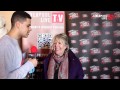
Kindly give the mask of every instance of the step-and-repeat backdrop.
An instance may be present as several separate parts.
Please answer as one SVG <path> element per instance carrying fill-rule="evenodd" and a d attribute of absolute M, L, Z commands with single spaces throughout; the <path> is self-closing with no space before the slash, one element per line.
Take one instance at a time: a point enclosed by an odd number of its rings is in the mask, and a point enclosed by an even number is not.
<path fill-rule="evenodd" d="M 66 14 L 66 33 L 68 34 L 69 38 L 70 48 L 76 55 L 79 59 L 82 64 L 83 69 L 85 74 L 84 79 L 120 79 L 120 12 L 118 11 L 67 11 Z"/>

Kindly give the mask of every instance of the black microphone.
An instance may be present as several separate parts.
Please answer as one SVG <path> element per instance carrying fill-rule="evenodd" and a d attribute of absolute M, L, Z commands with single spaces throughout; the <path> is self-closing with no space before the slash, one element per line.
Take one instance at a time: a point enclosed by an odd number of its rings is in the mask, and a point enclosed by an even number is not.
<path fill-rule="evenodd" d="M 37 50 L 36 46 L 32 46 L 31 49 L 31 53 L 29 53 L 28 57 L 31 58 L 35 58 L 36 60 L 37 54 Z M 32 78 L 33 78 L 33 74 L 35 70 L 35 68 L 34 68 L 28 73 L 30 73 Z"/>
<path fill-rule="evenodd" d="M 35 58 L 36 60 L 37 56 L 37 50 L 36 46 L 32 46 L 30 49 L 31 53 L 28 53 L 28 58 Z"/>

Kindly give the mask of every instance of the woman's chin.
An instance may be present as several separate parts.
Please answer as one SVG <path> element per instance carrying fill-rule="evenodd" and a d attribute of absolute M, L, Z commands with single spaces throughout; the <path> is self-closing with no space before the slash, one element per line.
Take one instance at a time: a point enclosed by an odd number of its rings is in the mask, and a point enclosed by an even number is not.
<path fill-rule="evenodd" d="M 57 52 L 55 52 L 56 55 L 61 55 Z"/>

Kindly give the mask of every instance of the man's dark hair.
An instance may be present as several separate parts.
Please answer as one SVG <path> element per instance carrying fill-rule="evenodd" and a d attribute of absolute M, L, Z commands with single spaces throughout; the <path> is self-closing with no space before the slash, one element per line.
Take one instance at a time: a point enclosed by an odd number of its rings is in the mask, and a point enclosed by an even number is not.
<path fill-rule="evenodd" d="M 23 11 L 15 11 L 12 16 L 11 19 L 11 23 L 12 27 L 16 24 L 14 23 L 18 21 L 22 22 L 26 20 L 27 18 L 31 19 L 31 17 L 27 12 Z"/>

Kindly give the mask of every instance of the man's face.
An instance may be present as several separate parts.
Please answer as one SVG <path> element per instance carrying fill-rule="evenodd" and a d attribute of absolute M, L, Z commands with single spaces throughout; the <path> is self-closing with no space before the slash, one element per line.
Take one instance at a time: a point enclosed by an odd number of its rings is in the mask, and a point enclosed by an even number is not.
<path fill-rule="evenodd" d="M 28 19 L 28 18 L 23 22 L 21 24 L 21 33 L 22 37 L 27 38 L 31 30 L 31 19 Z"/>

